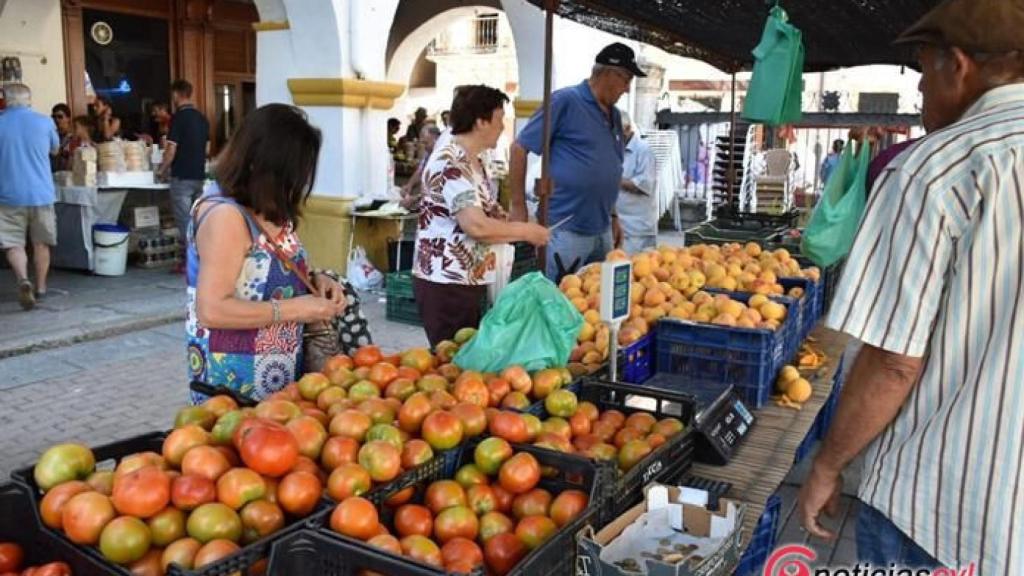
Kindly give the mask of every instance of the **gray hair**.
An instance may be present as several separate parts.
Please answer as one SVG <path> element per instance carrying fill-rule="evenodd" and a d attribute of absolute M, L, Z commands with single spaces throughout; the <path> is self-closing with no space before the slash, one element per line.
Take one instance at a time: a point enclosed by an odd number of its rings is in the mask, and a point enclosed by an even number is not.
<path fill-rule="evenodd" d="M 19 83 L 13 83 L 5 85 L 4 90 L 5 99 L 7 107 L 27 107 L 31 106 L 31 91 L 27 85 Z"/>
<path fill-rule="evenodd" d="M 1024 54 L 1020 51 L 1012 51 L 1005 53 L 967 53 L 968 57 L 977 65 L 982 82 L 987 90 L 1024 80 Z M 952 49 L 948 47 L 941 47 L 935 53 L 934 69 L 939 72 L 952 62 Z"/>
<path fill-rule="evenodd" d="M 604 64 L 596 63 L 592 66 L 591 78 L 597 78 L 605 74 L 613 72 L 619 67 Z"/>

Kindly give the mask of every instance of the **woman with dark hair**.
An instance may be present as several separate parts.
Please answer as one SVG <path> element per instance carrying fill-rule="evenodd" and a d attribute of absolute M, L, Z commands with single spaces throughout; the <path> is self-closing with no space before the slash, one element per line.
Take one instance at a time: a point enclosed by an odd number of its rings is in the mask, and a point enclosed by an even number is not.
<path fill-rule="evenodd" d="M 216 165 L 217 190 L 213 187 L 193 206 L 189 227 L 187 257 L 188 305 L 187 326 L 190 379 L 216 387 L 227 387 L 259 401 L 300 377 L 304 323 L 331 320 L 345 310 L 347 302 L 341 285 L 323 274 L 310 274 L 306 253 L 295 230 L 302 207 L 312 190 L 322 136 L 299 109 L 281 103 L 263 106 L 247 116 Z M 317 293 L 310 294 L 303 277 L 309 278 Z M 206 398 L 193 391 L 192 402 L 202 402 Z"/>
<path fill-rule="evenodd" d="M 478 326 L 481 315 L 480 302 L 487 294 L 487 285 L 495 281 L 495 258 L 489 244 L 526 241 L 538 247 L 548 243 L 549 230 L 534 223 L 508 222 L 480 158 L 482 153 L 494 148 L 504 129 L 504 105 L 509 98 L 498 90 L 483 85 L 460 87 L 456 92 L 451 109 L 451 137 L 437 144 L 422 172 L 422 190 L 414 266 L 414 292 L 426 333 L 432 346 L 452 337 L 459 328 Z"/>

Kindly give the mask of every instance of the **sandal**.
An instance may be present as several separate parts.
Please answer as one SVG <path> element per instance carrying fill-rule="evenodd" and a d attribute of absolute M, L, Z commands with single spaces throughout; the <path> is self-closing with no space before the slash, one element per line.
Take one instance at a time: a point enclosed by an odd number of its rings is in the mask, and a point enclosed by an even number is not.
<path fill-rule="evenodd" d="M 24 311 L 30 310 L 35 307 L 36 301 L 32 282 L 26 279 L 20 282 L 19 287 L 19 297 L 18 295 L 19 302 Z"/>

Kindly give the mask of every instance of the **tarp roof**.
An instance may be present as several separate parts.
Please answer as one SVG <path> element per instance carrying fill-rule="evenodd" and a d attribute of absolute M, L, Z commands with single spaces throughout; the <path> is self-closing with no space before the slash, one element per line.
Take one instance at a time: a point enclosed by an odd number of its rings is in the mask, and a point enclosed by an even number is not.
<path fill-rule="evenodd" d="M 659 47 L 670 53 L 701 60 L 729 72 L 751 67 L 752 63 L 751 51 L 759 41 L 768 12 L 774 2 L 763 0 L 561 0 L 557 11 L 559 15 L 594 28 Z M 820 71 L 843 67 L 873 64 L 912 64 L 911 53 L 904 48 L 894 48 L 890 42 L 941 0 L 783 0 L 778 3 L 787 11 L 792 22 L 802 31 L 806 52 L 805 71 Z M 528 0 L 543 9 L 545 0 Z"/>

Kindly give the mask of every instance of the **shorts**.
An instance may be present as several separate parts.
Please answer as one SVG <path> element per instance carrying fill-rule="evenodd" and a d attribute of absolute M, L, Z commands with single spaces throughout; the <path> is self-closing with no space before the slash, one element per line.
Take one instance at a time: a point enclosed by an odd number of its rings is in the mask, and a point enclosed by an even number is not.
<path fill-rule="evenodd" d="M 25 247 L 27 234 L 32 243 L 40 243 L 55 246 L 57 242 L 55 210 L 53 204 L 44 206 L 10 206 L 0 205 L 0 248 Z"/>

